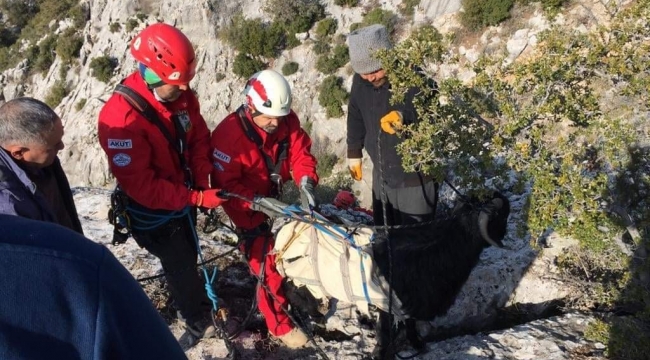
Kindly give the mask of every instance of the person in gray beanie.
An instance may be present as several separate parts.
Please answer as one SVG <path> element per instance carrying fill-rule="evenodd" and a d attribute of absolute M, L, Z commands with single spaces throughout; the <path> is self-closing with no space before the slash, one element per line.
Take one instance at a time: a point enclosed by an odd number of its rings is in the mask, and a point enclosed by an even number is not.
<path fill-rule="evenodd" d="M 362 181 L 362 149 L 366 149 L 373 163 L 373 214 L 376 225 L 384 225 L 383 201 L 386 205 L 386 218 L 389 225 L 411 224 L 430 220 L 434 217 L 437 200 L 437 184 L 430 178 L 420 173 L 406 173 L 402 167 L 402 159 L 396 150 L 397 145 L 402 141 L 395 131 L 403 125 L 418 122 L 417 114 L 412 101 L 421 91 L 417 88 L 409 89 L 402 103 L 390 105 L 391 87 L 381 62 L 376 56 L 379 49 L 393 49 L 386 26 L 375 24 L 351 32 L 348 37 L 350 62 L 355 73 L 349 98 L 347 122 L 347 156 L 350 173 L 354 180 Z M 431 86 L 435 86 L 435 82 L 430 81 Z"/>
<path fill-rule="evenodd" d="M 403 141 L 395 132 L 404 124 L 410 124 L 419 121 L 412 100 L 422 92 L 419 88 L 409 88 L 402 103 L 391 105 L 389 101 L 391 94 L 391 87 L 381 62 L 376 56 L 378 50 L 392 48 L 387 29 L 382 25 L 377 24 L 362 28 L 351 32 L 348 37 L 349 52 L 351 65 L 355 73 L 349 98 L 347 124 L 348 167 L 354 180 L 358 181 L 362 180 L 362 150 L 365 148 L 373 163 L 373 201 L 372 206 L 375 225 L 402 225 L 428 221 L 434 218 L 438 197 L 438 185 L 430 178 L 418 172 L 408 173 L 403 170 L 401 157 L 395 149 Z M 381 312 L 377 325 L 377 345 L 373 352 L 373 358 L 386 358 L 389 351 L 390 331 L 393 321 L 388 314 Z M 405 324 L 411 343 L 416 347 L 417 340 L 414 320 L 410 319 Z M 429 86 L 437 87 L 434 81 L 429 80 Z M 386 211 L 384 215 L 384 203 Z"/>

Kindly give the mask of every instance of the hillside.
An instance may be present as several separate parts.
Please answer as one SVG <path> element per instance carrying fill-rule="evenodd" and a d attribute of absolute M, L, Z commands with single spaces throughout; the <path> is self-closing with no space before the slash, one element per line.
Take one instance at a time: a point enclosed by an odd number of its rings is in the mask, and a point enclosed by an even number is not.
<path fill-rule="evenodd" d="M 346 93 L 350 89 L 352 74 L 343 40 L 351 28 L 373 22 L 390 23 L 398 47 L 384 56 L 397 94 L 411 81 L 410 68 L 421 67 L 440 84 L 440 103 L 422 104 L 423 124 L 406 129 L 405 166 L 419 167 L 441 179 L 449 179 L 465 193 L 498 187 L 514 203 L 505 249 L 488 249 L 449 313 L 432 323 L 418 324 L 429 342 L 427 359 L 507 359 L 646 359 L 648 351 L 650 296 L 648 219 L 650 215 L 650 126 L 650 2 L 646 0 L 396 0 L 328 1 L 222 0 L 172 2 L 153 0 L 36 0 L 40 8 L 6 7 L 22 1 L 4 0 L 0 34 L 0 92 L 4 101 L 19 96 L 34 96 L 53 105 L 64 121 L 66 148 L 59 154 L 71 181 L 89 238 L 107 245 L 137 278 L 161 271 L 152 257 L 131 242 L 124 247 L 108 246 L 110 230 L 104 218 L 108 199 L 106 189 L 114 185 L 96 135 L 97 114 L 113 87 L 136 66 L 128 51 L 129 40 L 149 23 L 163 21 L 181 28 L 195 45 L 199 60 L 196 77 L 190 84 L 201 100 L 202 113 L 211 129 L 243 101 L 244 77 L 236 75 L 258 62 L 286 74 L 294 92 L 294 109 L 313 138 L 323 180 L 319 187 L 322 202 L 328 202 L 338 188 L 352 186 L 367 207 L 371 184 L 366 180 L 352 184 L 344 170 Z M 316 339 L 331 358 L 362 358 L 375 344 L 370 331 L 359 324 L 353 309 L 342 304 L 326 326 L 341 337 Z M 223 342 L 211 340 L 190 348 L 170 313 L 163 281 L 144 286 L 193 360 L 224 356 Z M 241 28 L 274 29 L 283 21 L 281 42 L 265 31 L 263 39 L 274 44 L 272 52 L 262 54 L 265 42 L 242 49 Z M 250 285 L 234 255 L 220 263 L 226 284 Z M 256 334 L 248 334 L 240 344 L 250 357 L 294 358 L 297 354 L 256 349 Z M 226 232 L 201 234 L 207 251 L 214 255 L 230 249 Z M 316 21 L 306 25 L 285 5 L 303 4 Z M 338 90 L 334 103 L 321 103 L 321 92 Z M 456 198 L 452 189 L 442 186 L 442 197 L 448 204 Z M 316 353 L 308 349 L 296 356 L 315 359 Z M 372 163 L 364 159 L 364 173 L 371 173 Z M 295 191 L 288 189 L 286 201 L 295 200 Z"/>

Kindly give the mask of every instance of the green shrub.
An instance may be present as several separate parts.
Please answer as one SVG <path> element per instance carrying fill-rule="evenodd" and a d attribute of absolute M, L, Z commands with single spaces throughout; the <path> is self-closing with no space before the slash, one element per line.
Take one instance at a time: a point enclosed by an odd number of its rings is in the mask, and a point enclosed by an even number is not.
<path fill-rule="evenodd" d="M 341 6 L 354 7 L 358 5 L 358 0 L 334 0 L 334 3 L 339 6 Z"/>
<path fill-rule="evenodd" d="M 38 12 L 31 17 L 27 25 L 21 29 L 21 38 L 32 41 L 37 41 L 45 35 L 49 34 L 54 29 L 50 29 L 49 25 L 52 20 L 62 20 L 68 18 L 73 18 L 76 27 L 79 28 L 84 24 L 86 19 L 85 14 L 79 2 L 75 0 L 38 0 Z"/>
<path fill-rule="evenodd" d="M 92 59 L 89 66 L 92 71 L 92 75 L 97 79 L 105 83 L 108 83 L 112 77 L 113 71 L 117 65 L 116 61 L 110 57 L 106 56 L 101 56 Z"/>
<path fill-rule="evenodd" d="M 0 24 L 0 47 L 8 47 L 12 45 L 17 41 L 18 37 L 16 33 L 10 29 L 7 28 L 4 24 Z"/>
<path fill-rule="evenodd" d="M 338 160 L 338 157 L 333 153 L 323 151 L 314 155 L 317 160 L 317 166 L 316 171 L 318 175 L 321 179 L 328 177 L 332 174 L 332 171 Z"/>
<path fill-rule="evenodd" d="M 237 51 L 254 56 L 263 56 L 269 58 L 275 58 L 279 52 L 283 49 L 286 37 L 283 29 L 280 25 L 274 24 L 266 24 L 260 19 L 246 19 L 240 14 L 232 19 L 230 26 L 226 28 L 223 34 L 225 38 Z"/>
<path fill-rule="evenodd" d="M 60 104 L 62 100 L 69 92 L 66 82 L 58 79 L 50 90 L 49 94 L 45 97 L 44 102 L 53 109 Z"/>
<path fill-rule="evenodd" d="M 85 24 L 90 18 L 90 11 L 88 7 L 87 3 L 79 4 L 71 8 L 68 12 L 68 17 L 72 19 L 75 29 L 82 29 L 85 25 Z"/>
<path fill-rule="evenodd" d="M 137 12 L 136 17 L 140 22 L 146 21 L 145 20 L 147 17 L 147 15 L 143 13 L 138 13 Z"/>
<path fill-rule="evenodd" d="M 301 33 L 309 30 L 315 22 L 325 17 L 325 11 L 324 7 L 319 0 L 269 0 L 264 10 L 269 13 L 274 22 L 284 25 L 289 34 Z"/>
<path fill-rule="evenodd" d="M 9 48 L 4 47 L 0 47 L 0 71 L 3 71 L 14 65 L 18 59 L 18 57 L 13 55 L 13 47 Z"/>
<path fill-rule="evenodd" d="M 284 76 L 288 76 L 293 74 L 296 73 L 300 65 L 296 62 L 291 61 L 284 64 L 282 68 L 282 73 Z"/>
<path fill-rule="evenodd" d="M 120 23 L 116 22 L 110 23 L 109 30 L 113 33 L 120 31 L 122 27 Z"/>
<path fill-rule="evenodd" d="M 338 27 L 338 23 L 336 19 L 332 18 L 327 18 L 318 22 L 315 32 L 319 39 L 324 38 L 335 33 Z"/>
<path fill-rule="evenodd" d="M 381 8 L 375 8 L 366 14 L 360 26 L 358 27 L 364 27 L 375 24 L 381 24 L 385 26 L 390 34 L 392 34 L 394 30 L 397 19 L 397 15 L 389 10 L 384 10 Z M 351 30 L 352 32 L 352 25 Z"/>
<path fill-rule="evenodd" d="M 55 54 L 54 50 L 56 46 L 58 39 L 56 35 L 50 35 L 44 39 L 39 43 L 38 47 L 30 47 L 28 51 L 34 56 L 29 59 L 35 59 L 33 65 L 33 69 L 39 72 L 43 72 L 48 71 L 52 64 L 55 58 Z"/>
<path fill-rule="evenodd" d="M 567 1 L 568 0 L 541 0 L 541 3 L 546 15 L 551 18 L 555 16 L 555 15 L 559 13 L 562 7 Z"/>
<path fill-rule="evenodd" d="M 477 30 L 487 26 L 497 25 L 504 20 L 510 17 L 510 10 L 515 0 L 462 0 L 462 5 L 464 10 L 461 14 L 461 23 L 470 30 Z"/>
<path fill-rule="evenodd" d="M 38 4 L 34 1 L 16 0 L 5 0 L 0 3 L 0 8 L 5 19 L 8 23 L 22 29 L 31 18 L 39 12 Z"/>
<path fill-rule="evenodd" d="M 339 68 L 345 65 L 349 61 L 349 57 L 348 48 L 346 45 L 337 45 L 333 50 L 332 55 L 328 56 L 322 55 L 318 58 L 316 66 L 317 70 L 325 74 L 330 74 L 334 72 Z"/>
<path fill-rule="evenodd" d="M 215 75 L 215 80 L 218 82 L 224 79 L 225 79 L 226 75 L 220 72 Z"/>
<path fill-rule="evenodd" d="M 330 51 L 331 47 L 329 39 L 319 39 L 313 42 L 313 49 L 316 54 L 320 55 L 328 53 Z"/>
<path fill-rule="evenodd" d="M 565 0 L 541 0 L 541 2 L 542 6 L 546 9 L 558 9 L 567 1 Z"/>
<path fill-rule="evenodd" d="M 81 36 L 77 35 L 75 28 L 67 28 L 58 38 L 56 46 L 56 54 L 66 63 L 71 62 L 74 58 L 78 58 L 80 50 L 83 44 L 83 40 Z"/>
<path fill-rule="evenodd" d="M 239 53 L 235 58 L 233 65 L 233 73 L 240 77 L 244 78 L 248 78 L 257 72 L 262 70 L 266 68 L 266 64 L 262 61 L 258 59 L 243 53 Z"/>
<path fill-rule="evenodd" d="M 326 114 L 328 118 L 343 116 L 343 111 L 341 107 L 342 103 L 347 102 L 348 96 L 348 92 L 342 87 L 343 79 L 335 76 L 328 76 L 320 86 L 318 100 L 321 106 L 326 109 Z"/>
<path fill-rule="evenodd" d="M 139 24 L 139 22 L 137 19 L 131 18 L 127 20 L 125 26 L 126 32 L 130 32 L 129 33 L 135 29 Z"/>
<path fill-rule="evenodd" d="M 322 181 L 319 181 L 319 185 L 316 189 L 316 197 L 323 203 L 331 203 L 334 199 L 340 190 L 352 191 L 352 186 L 354 182 L 349 175 L 347 171 L 342 171 L 330 176 Z"/>
<path fill-rule="evenodd" d="M 421 1 L 422 0 L 403 0 L 401 4 L 399 6 L 399 10 L 402 15 L 407 16 L 412 16 L 414 13 L 415 7 L 419 5 Z"/>
<path fill-rule="evenodd" d="M 81 111 L 84 107 L 87 101 L 87 99 L 85 98 L 81 98 L 75 105 L 75 109 L 77 112 Z"/>
<path fill-rule="evenodd" d="M 287 34 L 286 37 L 286 41 L 285 48 L 288 49 L 292 49 L 300 45 L 301 45 L 301 41 L 293 34 Z"/>

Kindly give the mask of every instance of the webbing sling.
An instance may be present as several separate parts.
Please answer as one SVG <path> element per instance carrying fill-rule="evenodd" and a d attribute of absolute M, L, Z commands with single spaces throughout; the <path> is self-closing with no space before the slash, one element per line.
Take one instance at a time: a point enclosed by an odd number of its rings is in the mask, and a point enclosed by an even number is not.
<path fill-rule="evenodd" d="M 172 116 L 172 122 L 174 126 L 176 134 L 176 141 L 165 125 L 160 120 L 155 110 L 148 101 L 132 89 L 122 84 L 118 84 L 113 92 L 120 95 L 136 110 L 150 122 L 158 127 L 161 132 L 178 155 L 181 167 L 185 174 L 186 183 L 189 187 L 193 185 L 193 179 L 191 171 L 188 165 L 184 154 L 186 150 L 186 142 L 185 131 L 176 115 Z"/>
<path fill-rule="evenodd" d="M 243 129 L 249 139 L 256 145 L 266 164 L 269 178 L 272 184 L 279 188 L 275 189 L 280 193 L 281 179 L 280 172 L 283 162 L 287 157 L 287 152 L 289 143 L 287 137 L 280 141 L 278 145 L 277 158 L 275 161 L 263 150 L 263 141 L 257 132 L 250 125 L 245 114 L 243 106 L 240 106 L 236 111 Z"/>

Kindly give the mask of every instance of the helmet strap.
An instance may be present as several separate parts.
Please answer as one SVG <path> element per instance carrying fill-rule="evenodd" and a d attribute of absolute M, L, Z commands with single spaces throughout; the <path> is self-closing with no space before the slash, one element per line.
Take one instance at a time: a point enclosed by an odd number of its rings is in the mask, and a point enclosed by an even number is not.
<path fill-rule="evenodd" d="M 264 114 L 260 112 L 252 105 L 251 104 L 247 104 L 246 108 L 251 117 L 251 119 L 257 116 L 262 115 Z"/>

